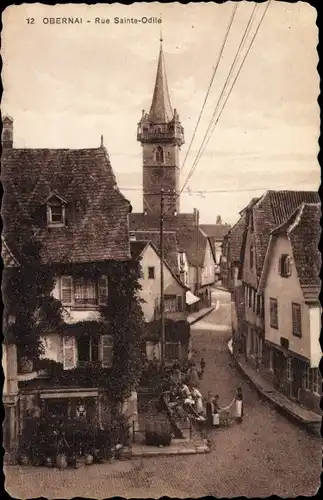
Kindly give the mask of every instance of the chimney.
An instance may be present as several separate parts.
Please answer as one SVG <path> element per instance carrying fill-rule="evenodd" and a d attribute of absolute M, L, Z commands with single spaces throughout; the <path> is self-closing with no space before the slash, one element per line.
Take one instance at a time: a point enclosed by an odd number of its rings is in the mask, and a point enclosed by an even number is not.
<path fill-rule="evenodd" d="M 13 120 L 10 116 L 5 116 L 3 120 L 2 141 L 2 148 L 5 149 L 12 149 L 13 147 Z"/>

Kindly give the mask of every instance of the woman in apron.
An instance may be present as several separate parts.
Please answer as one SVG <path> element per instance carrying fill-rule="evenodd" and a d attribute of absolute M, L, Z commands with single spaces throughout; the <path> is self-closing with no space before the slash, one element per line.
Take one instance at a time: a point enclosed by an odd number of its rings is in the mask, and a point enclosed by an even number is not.
<path fill-rule="evenodd" d="M 213 424 L 213 418 L 214 408 L 213 401 L 213 397 L 211 392 L 209 392 L 208 395 L 208 399 L 206 405 L 206 412 L 207 422 L 210 428 Z"/>
<path fill-rule="evenodd" d="M 202 395 L 199 390 L 195 387 L 194 387 L 192 391 L 192 395 L 195 402 L 195 407 L 196 411 L 199 415 L 203 413 L 204 409 L 203 406 L 203 402 Z"/>
<path fill-rule="evenodd" d="M 215 395 L 215 396 L 213 399 L 213 414 L 212 423 L 213 427 L 218 427 L 220 424 L 220 419 L 219 410 L 220 408 L 218 403 L 219 399 L 219 395 Z"/>

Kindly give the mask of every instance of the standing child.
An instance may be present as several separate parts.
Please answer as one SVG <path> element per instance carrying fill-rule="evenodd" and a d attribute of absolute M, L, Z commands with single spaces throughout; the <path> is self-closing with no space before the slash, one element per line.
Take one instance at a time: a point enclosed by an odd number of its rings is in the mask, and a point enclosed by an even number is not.
<path fill-rule="evenodd" d="M 243 397 L 242 388 L 238 386 L 236 398 L 235 404 L 236 402 L 236 414 L 237 422 L 240 423 L 242 422 L 243 418 Z"/>
<path fill-rule="evenodd" d="M 219 409 L 220 411 L 219 402 L 219 395 L 215 395 L 214 399 L 213 400 L 213 414 L 212 425 L 216 427 L 219 427 L 220 423 L 220 418 Z"/>
<path fill-rule="evenodd" d="M 208 399 L 206 405 L 206 414 L 207 420 L 209 427 L 212 427 L 213 423 L 213 415 L 214 411 L 213 398 L 212 392 L 209 392 L 208 395 Z"/>

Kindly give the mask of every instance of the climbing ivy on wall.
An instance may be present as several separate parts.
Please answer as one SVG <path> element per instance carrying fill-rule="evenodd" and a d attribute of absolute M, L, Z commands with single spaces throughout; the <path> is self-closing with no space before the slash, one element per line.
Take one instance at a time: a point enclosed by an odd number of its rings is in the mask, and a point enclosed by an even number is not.
<path fill-rule="evenodd" d="M 143 343 L 146 336 L 146 327 L 138 293 L 140 289 L 139 281 L 141 270 L 139 261 L 132 260 L 121 262 L 90 263 L 79 265 L 66 264 L 63 266 L 41 265 L 41 244 L 29 233 L 28 237 L 24 236 L 17 246 L 20 250 L 20 266 L 16 268 L 5 268 L 3 275 L 3 294 L 6 318 L 15 318 L 14 322 L 6 322 L 4 334 L 6 340 L 17 344 L 19 358 L 23 357 L 36 363 L 44 352 L 41 337 L 48 332 L 62 332 L 68 328 L 63 319 L 63 307 L 60 300 L 55 299 L 51 294 L 55 284 L 56 275 L 65 274 L 95 277 L 104 274 L 108 275 L 110 293 L 107 306 L 101 307 L 101 317 L 99 321 L 82 322 L 74 324 L 73 329 L 78 327 L 87 334 L 104 334 L 104 324 L 106 324 L 107 332 L 114 337 L 114 353 L 112 367 L 108 369 L 93 368 L 85 370 L 81 368 L 72 369 L 76 383 L 79 374 L 85 384 L 87 376 L 89 385 L 98 383 L 117 402 L 124 400 L 139 385 L 143 363 Z M 64 377 L 63 371 L 57 366 L 53 383 Z"/>
<path fill-rule="evenodd" d="M 140 286 L 139 281 L 141 270 L 139 261 L 130 260 L 125 262 L 113 262 L 110 266 L 110 275 L 109 287 L 113 292 L 109 305 L 101 311 L 103 318 L 109 321 L 109 329 L 114 338 L 114 353 L 111 371 L 110 382 L 110 391 L 116 400 L 120 401 L 130 395 L 132 390 L 136 389 L 139 383 L 144 362 L 143 355 L 144 350 L 143 345 L 146 334 L 146 326 L 139 296 Z"/>
<path fill-rule="evenodd" d="M 46 329 L 55 327 L 63 322 L 62 313 L 63 309 L 60 301 L 56 299 L 51 295 L 54 285 L 56 272 L 53 266 L 41 266 L 40 255 L 41 245 L 30 236 L 25 238 L 20 247 L 19 267 L 8 267 L 3 270 L 2 292 L 4 305 L 4 339 L 8 342 L 15 342 L 18 350 L 18 358 L 25 358 L 29 360 L 36 360 L 43 352 L 43 346 L 40 338 Z"/>

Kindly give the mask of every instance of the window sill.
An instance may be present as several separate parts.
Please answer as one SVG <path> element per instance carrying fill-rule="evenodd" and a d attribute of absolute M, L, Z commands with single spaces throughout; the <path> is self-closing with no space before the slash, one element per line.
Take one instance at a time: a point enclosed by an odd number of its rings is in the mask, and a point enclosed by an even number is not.
<path fill-rule="evenodd" d="M 48 223 L 47 226 L 49 228 L 66 227 L 66 224 L 62 222 L 60 223 Z"/>
<path fill-rule="evenodd" d="M 101 306 L 97 304 L 90 304 L 88 305 L 74 305 L 70 306 L 71 310 L 99 310 Z"/>

